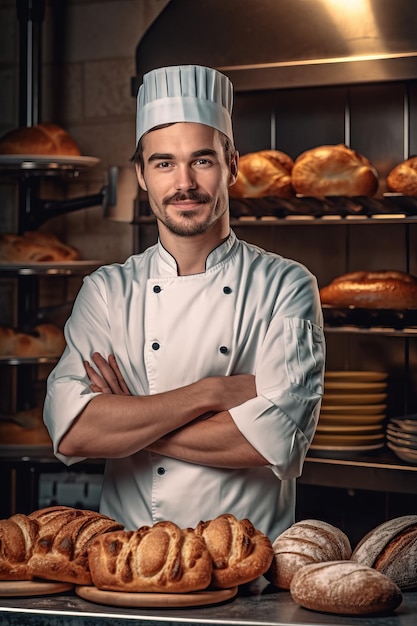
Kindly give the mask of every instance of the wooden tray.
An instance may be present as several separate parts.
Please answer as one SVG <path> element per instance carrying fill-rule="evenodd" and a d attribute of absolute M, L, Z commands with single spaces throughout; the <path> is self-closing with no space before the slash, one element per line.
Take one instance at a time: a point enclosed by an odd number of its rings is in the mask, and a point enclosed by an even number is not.
<path fill-rule="evenodd" d="M 237 595 L 238 588 L 214 590 L 206 590 L 189 593 L 140 593 L 120 592 L 100 590 L 93 586 L 76 586 L 75 589 L 76 594 L 89 601 L 110 606 L 127 607 L 156 607 L 160 608 L 181 607 L 188 607 L 215 604 L 220 603 L 233 598 Z"/>
<path fill-rule="evenodd" d="M 36 596 L 55 594 L 74 589 L 71 583 L 62 582 L 29 580 L 27 581 L 0 581 L 0 597 L 13 597 Z"/>

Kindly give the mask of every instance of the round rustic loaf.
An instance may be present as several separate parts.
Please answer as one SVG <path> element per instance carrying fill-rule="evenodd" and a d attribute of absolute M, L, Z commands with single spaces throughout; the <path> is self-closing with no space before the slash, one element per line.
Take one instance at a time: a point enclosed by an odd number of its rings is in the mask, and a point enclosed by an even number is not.
<path fill-rule="evenodd" d="M 376 170 L 367 158 L 343 144 L 319 146 L 306 151 L 299 155 L 294 163 L 291 176 L 292 186 L 297 194 L 316 197 L 345 195 L 343 196 L 373 196 L 378 189 L 378 174 Z"/>
<path fill-rule="evenodd" d="M 417 515 L 407 515 L 388 520 L 372 530 L 360 541 L 353 551 L 352 560 L 369 566 L 386 575 L 392 580 L 403 590 L 417 588 Z"/>
<path fill-rule="evenodd" d="M 80 149 L 68 132 L 58 125 L 53 123 L 42 123 L 29 127 L 20 127 L 10 131 L 1 137 L 0 142 L 0 154 L 19 155 L 37 155 L 68 156 L 75 157 L 80 156 Z"/>
<path fill-rule="evenodd" d="M 236 182 L 229 189 L 229 193 L 232 198 L 257 198 L 269 196 L 274 196 L 284 198 L 290 197 L 294 195 L 291 183 L 291 172 L 293 165 L 293 161 L 290 156 L 285 153 L 278 150 L 264 150 L 258 152 L 248 153 L 240 157 L 238 174 Z"/>
<path fill-rule="evenodd" d="M 322 304 L 338 307 L 347 307 L 352 306 L 370 309 L 391 309 L 400 310 L 417 308 L 417 277 L 400 271 L 392 270 L 383 270 L 379 271 L 360 271 L 348 273 L 337 277 L 329 284 L 320 289 L 320 296 Z"/>
<path fill-rule="evenodd" d="M 413 156 L 395 166 L 389 173 L 387 177 L 387 186 L 390 191 L 410 196 L 417 196 L 417 156 Z"/>
<path fill-rule="evenodd" d="M 301 606 L 308 609 L 321 612 L 348 615 L 367 615 L 393 612 L 402 603 L 402 593 L 398 586 L 388 577 L 365 565 L 347 560 L 342 561 L 332 561 L 307 565 L 296 572 L 291 582 L 290 593 L 294 601 Z"/>
<path fill-rule="evenodd" d="M 273 543 L 274 557 L 266 577 L 276 586 L 283 589 L 289 589 L 294 575 L 303 566 L 316 562 L 350 559 L 352 551 L 349 539 L 340 529 L 326 522 L 313 519 L 309 519 L 297 522 L 277 537 Z"/>

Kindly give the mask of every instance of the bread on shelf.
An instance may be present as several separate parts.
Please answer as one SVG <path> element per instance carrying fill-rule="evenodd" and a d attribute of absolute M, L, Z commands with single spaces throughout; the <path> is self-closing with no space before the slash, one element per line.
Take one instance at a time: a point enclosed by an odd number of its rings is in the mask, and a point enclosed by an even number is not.
<path fill-rule="evenodd" d="M 229 189 L 229 195 L 233 198 L 258 198 L 272 196 L 283 198 L 288 198 L 294 195 L 291 183 L 291 172 L 293 165 L 293 161 L 291 157 L 282 151 L 276 150 L 263 150 L 258 152 L 248 153 L 240 157 L 238 174 L 236 182 Z"/>
<path fill-rule="evenodd" d="M 79 259 L 80 255 L 76 249 L 62 242 L 52 233 L 41 231 L 29 231 L 21 235 L 8 233 L 4 234 L 0 234 L 0 263 L 37 263 L 42 262 L 51 263 L 70 262 Z"/>
<path fill-rule="evenodd" d="M 417 156 L 413 156 L 397 164 L 389 173 L 387 177 L 387 187 L 391 192 L 400 193 L 409 196 L 417 196 Z"/>
<path fill-rule="evenodd" d="M 382 270 L 378 271 L 358 271 L 340 275 L 328 284 L 320 289 L 320 296 L 322 304 L 337 307 L 353 307 L 373 309 L 391 309 L 396 310 L 417 309 L 417 277 L 401 271 L 393 270 Z"/>
<path fill-rule="evenodd" d="M 51 122 L 47 122 L 28 127 L 24 126 L 13 129 L 0 138 L 0 154 L 15 155 L 61 156 L 78 157 L 81 155 L 80 149 L 77 144 L 67 131 L 57 124 Z"/>
<path fill-rule="evenodd" d="M 9 327 L 0 327 L 0 356 L 5 356 L 27 358 L 52 357 L 57 357 L 61 355 L 65 347 L 65 339 L 62 330 L 53 324 L 46 323 L 37 325 L 29 332 L 21 332 Z"/>
<path fill-rule="evenodd" d="M 307 150 L 299 155 L 295 160 L 291 175 L 292 186 L 297 194 L 316 197 L 335 196 L 373 196 L 378 189 L 379 177 L 376 169 L 366 157 L 343 144 L 323 145 Z"/>

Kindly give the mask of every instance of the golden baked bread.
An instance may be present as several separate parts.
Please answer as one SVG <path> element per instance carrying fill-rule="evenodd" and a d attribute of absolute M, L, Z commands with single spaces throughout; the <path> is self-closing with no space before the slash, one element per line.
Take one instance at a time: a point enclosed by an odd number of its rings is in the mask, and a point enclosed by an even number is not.
<path fill-rule="evenodd" d="M 273 556 L 272 545 L 268 537 L 254 527 L 248 519 L 239 520 L 232 514 L 223 514 L 212 520 L 199 523 L 195 530 L 196 534 L 204 540 L 213 561 L 212 586 L 220 588 L 231 588 L 251 581 L 264 574 L 270 567 Z"/>
<path fill-rule="evenodd" d="M 349 560 L 352 552 L 350 541 L 342 530 L 326 522 L 313 519 L 307 519 L 294 524 L 275 539 L 273 543 L 274 557 L 266 577 L 276 586 L 282 589 L 290 589 L 292 578 L 301 567 L 316 562 Z"/>
<path fill-rule="evenodd" d="M 322 304 L 337 307 L 347 307 L 351 306 L 369 309 L 390 309 L 401 310 L 417 308 L 417 277 L 397 270 L 382 270 L 380 271 L 360 271 L 348 273 L 337 277 L 329 284 L 320 289 L 320 296 Z"/>
<path fill-rule="evenodd" d="M 249 153 L 241 156 L 239 160 L 239 168 L 236 182 L 229 189 L 229 195 L 233 198 L 257 198 L 269 196 L 275 196 L 283 198 L 294 196 L 291 184 L 291 172 L 293 165 L 293 161 L 289 155 L 277 150 L 264 150 L 259 152 Z"/>
<path fill-rule="evenodd" d="M 78 146 L 66 130 L 54 123 L 42 123 L 29 127 L 20 127 L 8 132 L 0 138 L 0 154 L 19 155 L 45 155 L 78 157 L 81 154 Z"/>
<path fill-rule="evenodd" d="M 417 156 L 414 156 L 396 165 L 389 173 L 387 177 L 387 186 L 390 191 L 410 196 L 417 196 Z"/>
<path fill-rule="evenodd" d="M 343 195 L 348 196 L 373 196 L 378 189 L 378 173 L 368 159 L 362 155 L 342 144 L 319 146 L 306 151 L 299 155 L 293 165 L 291 178 L 293 187 L 296 193 L 308 196 L 318 197 Z"/>
<path fill-rule="evenodd" d="M 38 536 L 34 544 L 32 554 L 28 562 L 28 571 L 31 577 L 71 583 L 82 585 L 92 584 L 88 561 L 88 549 L 93 540 L 102 534 L 123 529 L 123 525 L 108 517 L 94 511 L 75 509 L 71 507 L 48 507 L 30 514 L 30 518 L 37 521 L 39 528 Z"/>
<path fill-rule="evenodd" d="M 201 590 L 210 586 L 212 567 L 210 555 L 202 539 L 198 537 L 192 529 L 181 529 L 171 521 L 161 521 L 150 527 L 144 526 L 135 531 L 122 531 L 114 532 L 98 537 L 89 548 L 89 566 L 93 583 L 98 589 L 128 592 L 156 592 L 183 593 Z"/>
<path fill-rule="evenodd" d="M 0 356 L 12 356 L 25 358 L 32 358 L 46 356 L 60 356 L 65 348 L 65 339 L 62 331 L 57 327 L 51 324 L 39 324 L 33 328 L 30 333 L 26 333 L 20 332 L 8 327 L 0 327 Z"/>
<path fill-rule="evenodd" d="M 10 420 L 5 420 L 0 422 L 0 441 L 2 445 L 34 445 L 53 446 L 47 429 L 42 418 L 42 407 L 37 407 L 31 409 L 20 411 L 10 416 Z"/>
<path fill-rule="evenodd" d="M 79 259 L 80 256 L 78 251 L 72 247 L 59 241 L 57 237 L 51 233 L 39 231 L 26 232 L 22 235 L 12 234 L 0 234 L 0 263 L 25 263 L 44 262 L 49 263 L 70 262 Z"/>
<path fill-rule="evenodd" d="M 320 612 L 348 615 L 367 615 L 392 612 L 402 603 L 402 593 L 396 584 L 386 576 L 367 566 L 348 560 L 343 560 L 309 564 L 305 566 L 296 572 L 291 582 L 290 593 L 295 602 L 305 608 Z"/>
<path fill-rule="evenodd" d="M 417 587 L 417 515 L 407 515 L 388 520 L 367 533 L 354 549 L 352 556 L 352 560 L 369 566 L 386 575 L 398 585 L 401 590 L 413 589 Z"/>
<path fill-rule="evenodd" d="M 15 514 L 8 518 L 0 520 L 0 580 L 29 580 L 31 577 L 28 570 L 28 562 L 32 554 L 33 546 L 38 535 L 39 525 L 37 521 L 23 514 Z"/>

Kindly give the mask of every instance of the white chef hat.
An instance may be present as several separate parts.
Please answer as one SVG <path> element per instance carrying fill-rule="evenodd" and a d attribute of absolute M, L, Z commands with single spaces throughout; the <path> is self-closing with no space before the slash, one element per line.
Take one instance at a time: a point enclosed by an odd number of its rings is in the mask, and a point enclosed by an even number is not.
<path fill-rule="evenodd" d="M 226 135 L 233 142 L 233 136 L 231 116 L 233 101 L 233 86 L 229 79 L 223 74 L 211 68 L 194 65 L 170 66 L 153 70 L 144 75 L 142 84 L 139 89 L 137 100 L 137 118 L 136 141 L 138 142 L 145 133 L 155 127 L 162 124 L 180 122 L 194 122 L 204 124 L 217 129 Z"/>

